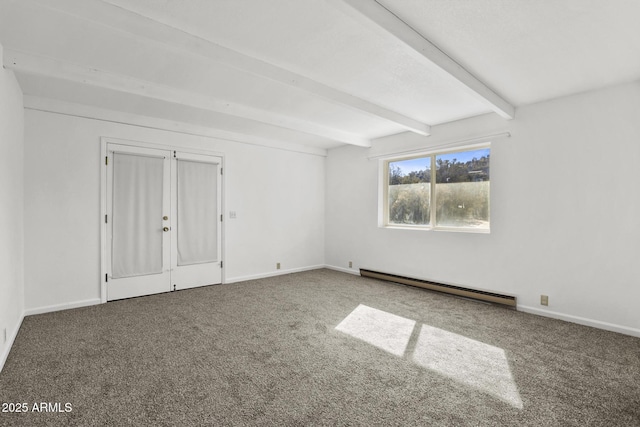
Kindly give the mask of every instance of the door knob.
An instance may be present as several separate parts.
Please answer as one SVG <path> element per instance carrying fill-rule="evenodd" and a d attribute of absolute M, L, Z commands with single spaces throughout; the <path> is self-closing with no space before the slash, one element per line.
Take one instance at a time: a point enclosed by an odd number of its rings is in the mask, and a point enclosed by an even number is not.
<path fill-rule="evenodd" d="M 163 216 L 163 220 L 166 220 L 164 221 L 168 220 L 168 216 Z"/>
<path fill-rule="evenodd" d="M 168 227 L 164 227 L 163 230 L 164 232 L 168 232 L 169 230 L 169 228 Z"/>

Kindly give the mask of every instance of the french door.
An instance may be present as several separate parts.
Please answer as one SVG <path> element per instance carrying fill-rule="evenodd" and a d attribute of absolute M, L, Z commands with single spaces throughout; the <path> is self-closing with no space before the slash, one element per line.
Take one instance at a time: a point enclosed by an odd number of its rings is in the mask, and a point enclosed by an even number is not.
<path fill-rule="evenodd" d="M 107 301 L 221 283 L 221 157 L 109 143 L 107 147 L 106 168 L 106 234 L 107 240 L 106 277 Z"/>

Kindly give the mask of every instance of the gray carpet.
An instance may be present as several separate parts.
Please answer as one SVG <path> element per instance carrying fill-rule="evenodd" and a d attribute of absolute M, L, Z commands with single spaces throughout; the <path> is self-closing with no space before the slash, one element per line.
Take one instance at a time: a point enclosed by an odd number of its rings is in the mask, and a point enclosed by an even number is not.
<path fill-rule="evenodd" d="M 318 270 L 272 278 L 175 292 L 25 318 L 0 379 L 0 402 L 28 403 L 28 413 L 0 413 L 0 425 L 115 425 L 441 425 L 450 426 L 477 425 L 640 426 L 640 339 L 532 315 L 427 291 L 326 270 Z M 33 412 L 33 405 L 42 402 L 57 412 Z M 60 412 L 68 402 L 71 412 Z"/>

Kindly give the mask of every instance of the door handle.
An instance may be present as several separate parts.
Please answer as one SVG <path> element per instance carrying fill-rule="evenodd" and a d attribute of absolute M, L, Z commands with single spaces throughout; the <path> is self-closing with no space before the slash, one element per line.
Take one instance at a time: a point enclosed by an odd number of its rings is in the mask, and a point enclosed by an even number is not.
<path fill-rule="evenodd" d="M 164 232 L 168 232 L 169 231 L 169 227 L 164 227 L 163 230 Z"/>

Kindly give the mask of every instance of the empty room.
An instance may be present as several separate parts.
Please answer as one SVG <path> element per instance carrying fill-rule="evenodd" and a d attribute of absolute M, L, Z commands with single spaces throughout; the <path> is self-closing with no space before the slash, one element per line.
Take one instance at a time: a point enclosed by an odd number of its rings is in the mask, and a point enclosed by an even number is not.
<path fill-rule="evenodd" d="M 640 177 L 640 0 L 0 0 L 0 272 L 0 426 L 209 425 L 640 426 Z"/>

